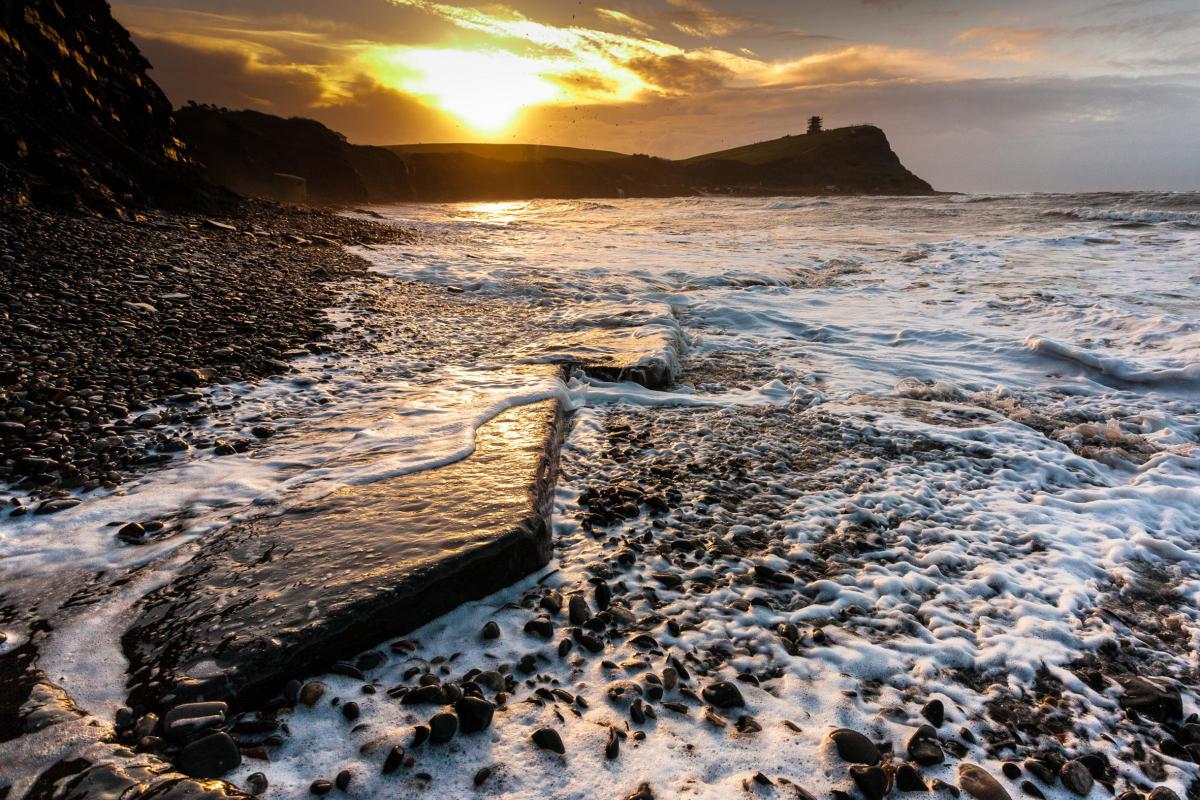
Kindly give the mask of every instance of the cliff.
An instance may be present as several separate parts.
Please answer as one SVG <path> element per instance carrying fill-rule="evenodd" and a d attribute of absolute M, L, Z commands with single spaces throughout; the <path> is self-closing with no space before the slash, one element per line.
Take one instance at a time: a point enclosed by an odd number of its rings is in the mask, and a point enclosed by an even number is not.
<path fill-rule="evenodd" d="M 819 133 L 790 136 L 690 158 L 680 163 L 691 184 L 702 191 L 735 194 L 928 194 L 933 192 L 932 186 L 905 168 L 880 128 L 868 124 L 829 130 Z"/>
<path fill-rule="evenodd" d="M 121 214 L 124 207 L 151 204 L 173 206 L 209 205 L 213 200 L 190 163 L 174 131 L 171 104 L 146 73 L 149 66 L 103 0 L 0 0 L 0 200 Z"/>
<path fill-rule="evenodd" d="M 232 111 L 209 106 L 190 105 L 176 111 L 177 124 L 192 156 L 200 163 L 208 179 L 243 195 L 335 205 L 388 202 L 412 199 L 404 161 L 384 148 L 349 144 L 344 136 L 311 119 L 283 118 L 254 111 Z M 294 197 L 288 179 L 279 176 L 293 176 L 304 179 L 306 197 Z"/>

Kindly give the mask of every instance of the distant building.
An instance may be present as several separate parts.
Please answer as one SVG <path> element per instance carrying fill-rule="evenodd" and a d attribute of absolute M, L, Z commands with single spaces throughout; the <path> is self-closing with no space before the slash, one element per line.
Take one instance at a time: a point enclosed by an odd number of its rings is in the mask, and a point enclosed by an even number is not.
<path fill-rule="evenodd" d="M 821 116 L 813 116 L 809 118 L 807 132 L 809 134 L 814 134 L 822 132 L 822 127 L 823 121 Z"/>

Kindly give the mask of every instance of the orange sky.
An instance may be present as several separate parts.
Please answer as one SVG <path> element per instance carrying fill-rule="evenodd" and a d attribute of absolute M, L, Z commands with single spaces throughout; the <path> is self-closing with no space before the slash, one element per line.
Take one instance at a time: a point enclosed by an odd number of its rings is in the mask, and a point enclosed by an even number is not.
<path fill-rule="evenodd" d="M 994 3 L 965 0 L 739 0 L 604 0 L 594 3 L 553 0 L 474 5 L 420 0 L 164 0 L 152 3 L 115 3 L 114 10 L 156 67 L 152 74 L 177 104 L 190 100 L 318 119 L 362 143 L 472 140 L 542 142 L 680 157 L 798 131 L 805 116 L 819 112 L 833 125 L 870 121 L 883 125 L 906 164 L 944 189 L 1194 188 L 1200 181 L 1192 137 L 1200 117 L 1200 7 L 1190 0 L 1052 0 Z"/>

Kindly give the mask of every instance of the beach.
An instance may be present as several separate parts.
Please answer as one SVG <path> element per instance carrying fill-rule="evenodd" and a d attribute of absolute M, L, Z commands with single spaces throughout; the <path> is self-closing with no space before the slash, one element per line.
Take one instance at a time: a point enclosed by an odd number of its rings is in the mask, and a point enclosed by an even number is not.
<path fill-rule="evenodd" d="M 0 523 L 5 677 L 0 713 L 13 729 L 42 713 L 54 728 L 92 720 L 100 738 L 140 753 L 104 755 L 202 766 L 238 752 L 222 779 L 264 796 L 714 797 L 964 790 L 980 800 L 1194 792 L 1198 513 L 1200 202 L 1191 194 L 697 199 L 382 206 L 330 214 L 258 206 L 225 219 L 154 214 L 138 222 L 69 222 L 33 211 L 7 218 L 9 359 L 4 428 L 9 507 Z M 34 749 L 15 737 L 0 746 L 25 783 L 69 754 L 78 740 L 45 734 Z M 67 239 L 75 259 L 96 241 L 97 270 L 55 277 Z M 430 565 L 449 565 L 474 577 L 451 597 Z M 285 612 L 249 613 L 265 597 Z"/>

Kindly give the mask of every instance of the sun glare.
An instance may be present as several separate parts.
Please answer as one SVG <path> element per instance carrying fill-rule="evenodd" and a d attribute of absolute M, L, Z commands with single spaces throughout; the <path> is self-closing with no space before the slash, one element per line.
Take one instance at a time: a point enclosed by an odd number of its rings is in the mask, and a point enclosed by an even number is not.
<path fill-rule="evenodd" d="M 481 132 L 492 133 L 507 127 L 524 107 L 566 99 L 566 90 L 545 76 L 545 63 L 504 51 L 474 51 L 450 49 L 390 48 L 386 53 L 377 53 L 373 58 L 377 78 L 392 87 L 418 96 Z"/>

